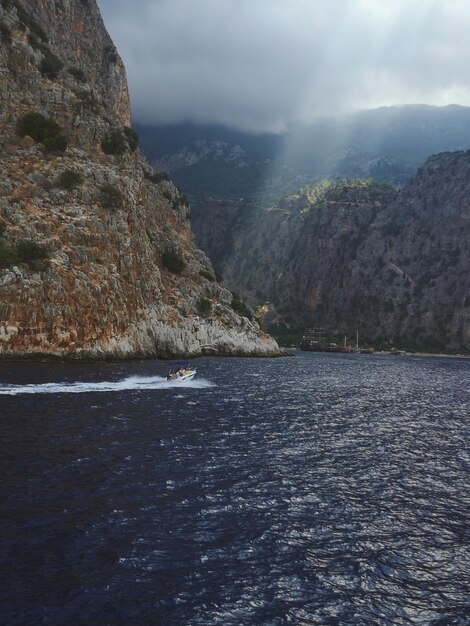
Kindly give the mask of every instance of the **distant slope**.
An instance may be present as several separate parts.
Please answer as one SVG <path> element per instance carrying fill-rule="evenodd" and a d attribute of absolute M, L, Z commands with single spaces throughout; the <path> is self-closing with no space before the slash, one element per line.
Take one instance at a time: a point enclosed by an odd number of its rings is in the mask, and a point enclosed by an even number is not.
<path fill-rule="evenodd" d="M 326 326 L 332 333 L 352 335 L 358 329 L 363 339 L 378 342 L 385 341 L 403 347 L 470 352 L 470 151 L 440 154 L 429 158 L 409 184 L 398 193 L 388 186 L 371 181 L 328 181 L 287 198 L 272 210 L 257 209 L 249 215 L 232 213 L 230 234 L 225 247 L 216 235 L 220 230 L 215 213 L 208 213 L 206 223 L 213 225 L 213 239 L 218 242 L 215 266 L 224 273 L 227 282 L 253 304 L 271 302 L 271 311 L 265 320 L 271 330 L 283 333 L 301 330 L 309 326 Z"/>
<path fill-rule="evenodd" d="M 284 137 L 266 134 L 255 135 L 217 125 L 196 125 L 188 123 L 153 127 L 137 125 L 136 129 L 139 134 L 141 147 L 156 170 L 163 170 L 171 174 L 172 178 L 181 189 L 193 198 L 202 199 L 212 196 L 229 197 L 252 196 L 264 184 L 271 160 L 281 151 Z"/>
<path fill-rule="evenodd" d="M 217 125 L 197 125 L 189 123 L 167 126 L 137 126 L 143 148 L 154 167 L 168 171 L 183 191 L 200 203 L 212 195 L 222 199 L 236 197 L 264 199 L 268 202 L 324 177 L 369 177 L 401 186 L 406 183 L 429 155 L 444 151 L 464 150 L 470 148 L 470 108 L 453 105 L 442 107 L 422 105 L 410 105 L 398 107 L 387 107 L 359 112 L 341 119 L 323 119 L 308 127 L 298 127 L 280 135 L 255 135 Z"/>

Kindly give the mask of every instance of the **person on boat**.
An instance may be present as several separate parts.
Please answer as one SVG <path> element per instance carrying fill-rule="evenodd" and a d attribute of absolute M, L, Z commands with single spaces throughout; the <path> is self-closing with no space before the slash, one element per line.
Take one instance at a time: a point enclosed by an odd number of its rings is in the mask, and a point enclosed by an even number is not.
<path fill-rule="evenodd" d="M 183 377 L 185 373 L 185 371 L 183 367 L 181 365 L 178 369 L 177 375 L 180 377 Z"/>

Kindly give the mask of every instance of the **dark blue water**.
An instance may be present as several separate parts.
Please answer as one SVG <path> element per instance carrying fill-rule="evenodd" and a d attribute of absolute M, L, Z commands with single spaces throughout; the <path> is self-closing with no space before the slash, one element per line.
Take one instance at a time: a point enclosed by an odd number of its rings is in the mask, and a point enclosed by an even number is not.
<path fill-rule="evenodd" d="M 470 624 L 469 447 L 470 362 L 466 360 L 306 353 L 287 359 L 198 359 L 199 378 L 185 386 L 164 383 L 165 363 L 154 361 L 97 365 L 0 363 L 1 505 L 1 624 L 186 625 L 450 625 L 461 626 Z"/>

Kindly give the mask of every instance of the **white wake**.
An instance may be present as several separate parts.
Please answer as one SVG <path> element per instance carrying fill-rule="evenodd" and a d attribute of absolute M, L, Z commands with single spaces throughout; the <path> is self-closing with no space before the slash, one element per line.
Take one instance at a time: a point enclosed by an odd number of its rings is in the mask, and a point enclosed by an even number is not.
<path fill-rule="evenodd" d="M 90 382 L 64 382 L 22 385 L 16 385 L 10 384 L 4 385 L 0 385 L 0 395 L 43 394 L 81 393 L 98 392 L 118 392 L 122 391 L 175 389 L 188 388 L 201 389 L 215 386 L 210 381 L 203 379 L 197 379 L 182 381 L 169 381 L 165 378 L 157 376 L 147 377 L 132 376 L 122 380 L 116 381 Z"/>

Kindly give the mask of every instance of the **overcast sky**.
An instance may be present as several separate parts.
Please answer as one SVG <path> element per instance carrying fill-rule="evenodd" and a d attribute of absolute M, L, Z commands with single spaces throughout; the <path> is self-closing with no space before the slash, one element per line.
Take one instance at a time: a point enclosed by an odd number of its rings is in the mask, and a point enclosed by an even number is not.
<path fill-rule="evenodd" d="M 107 27 L 126 65 L 131 92 L 134 120 L 151 123 L 179 122 L 185 120 L 222 123 L 246 130 L 277 132 L 296 122 L 308 122 L 316 117 L 383 105 L 411 103 L 447 104 L 452 103 L 470 105 L 470 0 L 98 0 Z"/>

